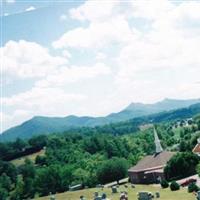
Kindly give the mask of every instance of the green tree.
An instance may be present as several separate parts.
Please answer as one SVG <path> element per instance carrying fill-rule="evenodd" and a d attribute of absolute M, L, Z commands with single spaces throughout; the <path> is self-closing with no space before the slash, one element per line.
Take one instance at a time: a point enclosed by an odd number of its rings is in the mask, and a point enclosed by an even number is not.
<path fill-rule="evenodd" d="M 6 189 L 2 188 L 1 187 L 0 185 L 0 200 L 7 200 L 8 195 L 9 195 Z"/>
<path fill-rule="evenodd" d="M 105 183 L 106 183 L 114 181 L 118 181 L 123 178 L 126 177 L 127 173 L 127 171 L 128 165 L 126 160 L 121 158 L 113 158 L 109 160 L 104 162 L 99 168 L 97 172 L 97 176 L 99 181 L 104 184 Z"/>
<path fill-rule="evenodd" d="M 4 173 L 3 173 L 0 178 L 0 186 L 8 191 L 12 190 L 11 189 L 11 182 L 12 184 L 10 177 L 9 177 Z"/>
<path fill-rule="evenodd" d="M 10 196 L 10 200 L 22 200 L 23 199 L 24 191 L 24 183 L 22 179 L 20 178 L 18 178 L 16 185 L 14 192 L 13 190 Z"/>
<path fill-rule="evenodd" d="M 47 161 L 46 156 L 37 155 L 35 160 L 35 164 L 42 166 L 42 165 L 46 165 L 47 163 Z"/>
<path fill-rule="evenodd" d="M 187 177 L 196 173 L 196 168 L 199 162 L 199 157 L 196 155 L 190 152 L 185 152 L 181 153 L 178 153 L 173 156 L 168 162 L 165 168 L 164 169 L 165 177 L 169 180 L 181 178 Z"/>

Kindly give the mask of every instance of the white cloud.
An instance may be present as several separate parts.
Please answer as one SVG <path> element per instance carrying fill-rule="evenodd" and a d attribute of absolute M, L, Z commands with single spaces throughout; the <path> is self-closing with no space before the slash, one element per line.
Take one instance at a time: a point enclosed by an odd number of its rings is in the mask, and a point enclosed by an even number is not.
<path fill-rule="evenodd" d="M 60 16 L 60 20 L 62 21 L 66 21 L 67 19 L 67 15 L 64 14 Z"/>
<path fill-rule="evenodd" d="M 16 78 L 18 77 L 20 78 L 24 78 L 43 77 L 50 73 L 53 73 L 60 66 L 67 64 L 67 59 L 59 56 L 51 56 L 48 49 L 45 48 L 38 44 L 33 42 L 29 42 L 22 40 L 18 41 L 20 42 L 11 41 L 7 42 L 4 47 L 1 48 L 0 51 L 3 55 L 1 62 L 3 63 L 3 67 L 2 72 L 7 75 L 6 76 L 10 75 Z"/>
<path fill-rule="evenodd" d="M 80 27 L 69 31 L 64 34 L 61 38 L 54 42 L 53 41 L 53 46 L 56 48 L 74 47 L 77 48 L 101 48 L 113 43 L 127 43 L 135 37 L 138 37 L 137 32 L 131 30 L 129 26 L 127 21 L 121 16 L 117 16 L 114 18 L 106 20 L 108 21 L 94 23 L 90 23 L 89 27 L 85 28 Z"/>
<path fill-rule="evenodd" d="M 36 85 L 41 87 L 58 86 L 63 86 L 69 83 L 79 82 L 85 80 L 91 79 L 97 77 L 97 76 L 106 75 L 110 74 L 111 71 L 110 70 L 105 64 L 101 63 L 98 63 L 91 67 L 83 66 L 76 66 L 64 67 L 57 71 L 57 73 L 47 76 L 46 79 L 42 80 L 37 82 Z"/>
<path fill-rule="evenodd" d="M 31 6 L 26 9 L 24 10 L 28 12 L 31 11 L 32 11 L 36 9 L 34 6 Z"/>
<path fill-rule="evenodd" d="M 71 55 L 68 50 L 64 50 L 62 53 L 63 56 L 67 58 L 71 58 Z"/>
<path fill-rule="evenodd" d="M 12 97 L 6 97 L 2 98 L 2 102 L 4 106 L 4 110 L 7 111 L 9 107 L 9 109 L 13 108 L 13 112 L 2 113 L 2 117 L 3 129 L 4 129 L 22 122 L 22 121 L 32 117 L 36 115 L 55 116 L 55 115 L 60 116 L 65 116 L 77 111 L 76 110 L 75 104 L 86 99 L 86 96 L 79 94 L 66 93 L 64 90 L 57 88 L 44 88 L 34 87 L 29 91 L 11 96 Z"/>
<path fill-rule="evenodd" d="M 110 17 L 114 17 L 111 15 L 115 12 L 116 6 L 118 6 L 120 2 L 119 0 L 111 1 L 104 1 L 103 3 L 97 2 L 99 1 L 88 0 L 82 5 L 77 8 L 72 8 L 69 13 L 70 13 L 71 18 L 76 19 L 82 21 L 88 20 L 97 22 L 98 21 L 104 21 L 108 19 Z"/>
<path fill-rule="evenodd" d="M 15 95 L 11 97 L 4 97 L 2 98 L 3 104 L 10 107 L 12 106 L 16 107 L 17 106 L 20 108 L 27 109 L 25 108 L 32 109 L 36 109 L 45 112 L 46 108 L 48 108 L 48 110 L 54 110 L 58 109 L 54 106 L 59 104 L 63 105 L 68 102 L 72 102 L 77 100 L 81 100 L 85 97 L 83 95 L 75 94 L 69 94 L 64 92 L 64 90 L 55 87 L 53 88 L 46 88 L 34 87 L 29 91 Z"/>
<path fill-rule="evenodd" d="M 96 56 L 97 61 L 98 60 L 103 60 L 107 58 L 105 57 L 107 57 L 105 53 L 99 52 L 98 52 Z"/>

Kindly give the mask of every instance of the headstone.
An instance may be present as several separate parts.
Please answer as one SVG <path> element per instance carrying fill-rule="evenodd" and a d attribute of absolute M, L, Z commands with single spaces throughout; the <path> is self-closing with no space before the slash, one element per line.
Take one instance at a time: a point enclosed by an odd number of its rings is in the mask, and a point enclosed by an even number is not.
<path fill-rule="evenodd" d="M 55 196 L 53 195 L 51 195 L 50 198 L 50 200 L 55 200 Z"/>
<path fill-rule="evenodd" d="M 197 200 L 200 200 L 200 191 L 198 191 L 197 194 Z"/>
<path fill-rule="evenodd" d="M 138 195 L 138 200 L 152 200 L 153 198 L 153 196 L 151 192 L 139 192 Z"/>
<path fill-rule="evenodd" d="M 101 200 L 106 200 L 107 196 L 105 193 L 103 193 L 101 198 L 103 199 Z"/>
<path fill-rule="evenodd" d="M 98 197 L 99 195 L 98 191 L 97 193 L 96 191 L 94 194 L 94 197 Z"/>
<path fill-rule="evenodd" d="M 100 184 L 96 185 L 96 188 L 101 188 L 102 186 L 103 185 Z"/>
<path fill-rule="evenodd" d="M 117 193 L 118 191 L 117 192 L 117 187 L 112 187 L 112 193 Z"/>
<path fill-rule="evenodd" d="M 80 198 L 80 200 L 85 200 L 84 196 L 81 195 Z"/>
<path fill-rule="evenodd" d="M 158 192 L 155 193 L 156 198 L 160 198 L 160 193 Z"/>
<path fill-rule="evenodd" d="M 135 188 L 135 185 L 132 184 L 131 187 L 134 188 Z"/>

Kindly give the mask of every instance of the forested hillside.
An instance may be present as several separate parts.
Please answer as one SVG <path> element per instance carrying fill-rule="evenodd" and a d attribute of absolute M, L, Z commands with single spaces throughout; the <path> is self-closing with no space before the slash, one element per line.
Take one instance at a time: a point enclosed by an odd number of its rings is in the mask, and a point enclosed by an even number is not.
<path fill-rule="evenodd" d="M 68 131 L 62 134 L 52 134 L 48 136 L 39 136 L 26 140 L 18 139 L 14 142 L 4 143 L 0 143 L 0 176 L 0 195 L 9 196 L 11 200 L 31 198 L 38 195 L 40 196 L 47 195 L 51 192 L 60 192 L 67 191 L 71 185 L 81 184 L 83 188 L 84 186 L 92 187 L 98 184 L 104 184 L 112 181 L 116 181 L 116 176 L 119 179 L 127 176 L 127 170 L 130 166 L 135 165 L 144 155 L 154 153 L 154 148 L 153 128 L 151 127 L 141 131 L 130 131 L 129 133 L 115 134 L 117 127 L 113 124 L 113 129 L 109 130 L 102 132 L 103 127 L 94 129 L 85 129 L 84 127 L 80 133 L 76 131 L 72 132 Z M 196 143 L 196 139 L 200 136 L 200 117 L 196 116 L 194 119 L 184 120 L 180 120 L 158 123 L 155 125 L 163 147 L 175 151 L 190 152 Z M 27 159 L 23 165 L 16 166 L 6 160 L 6 156 L 16 157 L 23 153 L 27 149 L 35 150 L 45 148 L 45 155 L 36 157 L 35 164 Z"/>

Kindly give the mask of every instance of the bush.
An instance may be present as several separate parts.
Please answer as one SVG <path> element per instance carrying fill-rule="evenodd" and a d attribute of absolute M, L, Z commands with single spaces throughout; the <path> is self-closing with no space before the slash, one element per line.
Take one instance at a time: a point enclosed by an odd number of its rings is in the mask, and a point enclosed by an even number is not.
<path fill-rule="evenodd" d="M 180 189 L 180 185 L 175 181 L 172 181 L 170 185 L 170 187 L 171 191 L 175 191 Z"/>
<path fill-rule="evenodd" d="M 160 183 L 162 188 L 168 188 L 169 186 L 169 184 L 165 179 L 160 182 L 162 183 Z"/>
<path fill-rule="evenodd" d="M 194 183 L 190 183 L 188 186 L 188 191 L 189 193 L 193 192 L 197 192 L 199 189 L 199 187 Z"/>

